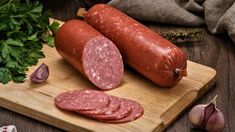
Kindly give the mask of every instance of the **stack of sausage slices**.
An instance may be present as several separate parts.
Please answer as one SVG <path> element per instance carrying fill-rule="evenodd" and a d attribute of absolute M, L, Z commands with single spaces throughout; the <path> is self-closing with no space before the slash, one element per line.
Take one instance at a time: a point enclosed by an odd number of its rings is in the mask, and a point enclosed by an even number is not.
<path fill-rule="evenodd" d="M 70 91 L 59 94 L 55 99 L 55 102 L 56 106 L 62 109 L 72 111 L 100 121 L 112 123 L 122 123 L 132 121 L 138 118 L 142 115 L 144 111 L 142 106 L 137 102 L 132 100 L 118 97 L 106 94 L 102 92 L 95 90 L 73 90 L 75 91 Z"/>

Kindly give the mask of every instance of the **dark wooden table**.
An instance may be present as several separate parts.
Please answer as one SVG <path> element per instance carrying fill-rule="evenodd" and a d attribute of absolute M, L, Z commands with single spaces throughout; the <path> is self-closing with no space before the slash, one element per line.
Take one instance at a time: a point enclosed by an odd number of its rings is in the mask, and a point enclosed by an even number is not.
<path fill-rule="evenodd" d="M 210 101 L 215 95 L 218 95 L 217 104 L 218 108 L 224 113 L 226 123 L 225 132 L 235 132 L 235 95 L 233 98 L 233 94 L 235 94 L 235 89 L 233 88 L 235 85 L 235 71 L 233 71 L 235 66 L 235 45 L 228 36 L 227 34 L 217 35 L 211 35 L 205 28 L 201 28 L 205 31 L 204 34 L 204 39 L 200 42 L 195 43 L 186 45 L 177 45 L 187 53 L 189 60 L 209 66 L 217 70 L 217 78 L 216 85 L 207 93 L 198 101 L 193 105 L 202 103 L 206 103 Z M 10 111 L 2 108 L 0 108 L 0 126 L 5 125 L 12 124 L 16 125 L 19 132 L 61 132 L 62 130 L 54 127 Z M 64 21 L 75 18 L 77 9 L 80 7 L 84 7 L 86 5 L 80 0 L 44 0 L 43 2 L 45 9 L 50 9 L 53 13 L 53 17 Z M 192 130 L 192 126 L 189 124 L 187 116 L 189 111 L 191 107 L 183 113 L 175 122 L 166 129 L 167 132 L 186 132 L 191 131 L 195 132 L 201 130 L 193 129 Z M 151 28 L 153 30 L 157 32 L 162 32 L 169 31 L 183 28 L 159 24 L 149 23 L 144 22 L 144 24 Z M 182 29 L 189 30 L 197 30 L 194 28 L 184 28 Z"/>

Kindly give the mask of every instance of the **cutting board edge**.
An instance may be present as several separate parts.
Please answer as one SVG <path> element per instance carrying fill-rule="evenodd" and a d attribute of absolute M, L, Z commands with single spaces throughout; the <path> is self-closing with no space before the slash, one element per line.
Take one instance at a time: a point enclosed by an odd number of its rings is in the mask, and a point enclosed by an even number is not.
<path fill-rule="evenodd" d="M 213 87 L 216 83 L 216 77 L 217 73 L 213 68 L 209 67 L 208 68 L 213 71 L 213 75 L 210 81 L 209 81 L 199 90 L 191 90 L 189 91 L 183 96 L 167 110 L 160 116 L 160 118 L 162 121 L 161 125 L 160 125 L 153 131 L 160 132 L 158 131 L 163 131 L 170 125 L 183 113 L 199 99 Z M 194 96 L 190 101 L 185 103 L 181 109 L 176 109 L 182 101 L 183 100 L 190 98 L 190 96 Z M 165 120 L 164 115 L 170 115 L 171 119 L 166 119 Z M 178 110 L 177 113 L 178 114 L 171 114 L 171 112 L 176 112 L 173 110 Z M 193 63 L 195 63 L 194 61 Z M 204 64 L 203 66 L 205 66 Z M 176 116 L 173 116 L 174 115 Z"/>
<path fill-rule="evenodd" d="M 62 120 L 57 119 L 59 118 L 55 118 L 49 115 L 50 117 L 52 119 L 49 119 L 45 116 L 49 116 L 48 115 L 43 113 L 39 111 L 33 110 L 22 105 L 16 103 L 12 101 L 7 100 L 1 97 L 0 98 L 0 107 L 4 108 L 17 113 L 21 115 L 23 115 L 32 119 L 34 119 L 43 123 L 45 123 L 58 128 L 67 131 L 77 131 L 79 128 L 79 132 L 88 132 L 92 131 L 85 128 L 66 122 L 67 125 L 64 125 L 65 122 Z M 67 127 L 62 127 L 65 126 Z M 56 124 L 55 122 L 56 120 Z M 9 105 L 10 104 L 12 105 Z M 44 117 L 46 118 L 43 118 Z"/>

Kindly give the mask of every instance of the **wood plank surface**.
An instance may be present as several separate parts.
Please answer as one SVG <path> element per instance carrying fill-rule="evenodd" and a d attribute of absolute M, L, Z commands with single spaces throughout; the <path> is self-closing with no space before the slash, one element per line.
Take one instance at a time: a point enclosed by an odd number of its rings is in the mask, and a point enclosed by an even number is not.
<path fill-rule="evenodd" d="M 81 89 L 95 89 L 97 88 L 93 85 L 69 64 L 64 61 L 56 51 L 55 48 L 50 48 L 46 45 L 43 50 L 46 57 L 39 62 L 38 65 L 29 69 L 28 74 L 32 73 L 42 62 L 49 66 L 50 76 L 46 83 L 40 84 L 34 84 L 27 81 L 21 84 L 17 84 L 11 83 L 7 85 L 0 84 L 0 87 L 5 87 L 0 89 L 0 106 L 35 119 L 68 131 L 124 131 L 144 131 L 148 132 L 155 131 L 161 131 L 167 127 L 181 112 L 193 102 L 205 93 L 215 82 L 216 71 L 211 68 L 192 62 L 188 61 L 188 76 L 182 79 L 175 87 L 169 88 L 161 88 L 133 70 L 126 68 L 123 82 L 118 88 L 105 92 L 110 94 L 135 100 L 139 102 L 143 106 L 145 111 L 143 116 L 139 119 L 130 123 L 116 124 L 112 124 L 96 121 L 74 113 L 59 110 L 54 104 L 54 98 L 60 93 L 68 90 Z"/>
<path fill-rule="evenodd" d="M 233 71 L 235 63 L 235 49 L 234 44 L 228 36 L 227 34 L 213 35 L 208 32 L 205 27 L 201 27 L 204 32 L 204 39 L 201 41 L 196 43 L 183 45 L 177 45 L 188 54 L 187 55 L 189 60 L 209 66 L 213 68 L 217 71 L 216 83 L 209 92 L 204 95 L 196 104 L 205 103 L 209 102 L 215 95 L 218 95 L 217 106 L 220 110 L 224 113 L 226 122 L 225 132 L 235 131 L 235 99 L 233 95 L 235 94 L 234 85 L 235 75 Z M 53 127 L 49 125 L 16 113 L 0 107 L 0 126 L 5 125 L 11 124 L 15 124 L 19 132 L 62 132 L 63 130 Z M 61 0 L 53 1 L 43 0 L 45 9 L 50 9 L 54 13 L 53 17 L 64 21 L 76 18 L 76 12 L 77 8 L 86 6 L 81 0 Z M 176 121 L 169 126 L 165 131 L 168 132 L 187 132 L 189 131 L 194 132 L 198 132 L 202 130 L 195 129 L 189 124 L 187 115 L 192 106 L 190 106 L 182 115 L 178 117 Z M 142 22 L 147 26 L 148 26 L 153 30 L 157 32 L 162 32 L 180 30 L 194 31 L 196 28 L 181 27 L 169 25 L 165 25 L 157 23 L 152 23 Z M 0 88 L 4 88 L 2 85 Z"/>

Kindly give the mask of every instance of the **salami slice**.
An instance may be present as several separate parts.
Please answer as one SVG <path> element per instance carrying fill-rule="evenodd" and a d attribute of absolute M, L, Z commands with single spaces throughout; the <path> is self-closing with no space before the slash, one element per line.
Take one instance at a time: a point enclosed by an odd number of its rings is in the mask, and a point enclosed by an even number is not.
<path fill-rule="evenodd" d="M 85 70 L 86 75 L 90 81 L 98 87 L 103 89 L 105 90 L 109 90 L 116 87 L 121 83 L 123 76 L 124 71 L 122 59 L 121 54 L 120 56 L 119 51 L 115 45 L 111 41 L 104 37 L 100 36 L 92 39 L 88 41 L 84 49 L 82 58 L 84 70 Z"/>
<path fill-rule="evenodd" d="M 78 112 L 76 111 L 87 110 L 93 110 L 106 107 L 109 105 L 109 99 L 108 95 L 107 95 L 102 92 L 101 92 L 94 90 L 73 90 L 75 91 L 71 91 L 62 93 L 55 98 L 55 102 L 56 106 L 62 109 L 73 111 Z"/>
<path fill-rule="evenodd" d="M 78 112 L 84 115 L 91 116 L 105 114 L 111 114 L 119 109 L 120 105 L 120 99 L 118 97 L 112 96 L 109 95 L 109 98 L 110 102 L 108 106 L 104 108 L 95 109 L 95 110 L 84 111 L 80 111 Z"/>
<path fill-rule="evenodd" d="M 94 118 L 98 120 L 114 120 L 121 119 L 127 116 L 131 113 L 132 108 L 130 107 L 132 107 L 130 103 L 128 103 L 126 99 L 120 98 L 121 100 L 120 99 L 121 103 L 120 101 L 120 107 L 116 112 L 108 114 L 97 115 L 93 115 L 92 118 Z"/>
<path fill-rule="evenodd" d="M 132 100 L 128 100 L 127 102 L 131 104 L 132 110 L 130 114 L 124 118 L 115 120 L 103 120 L 104 122 L 115 123 L 120 123 L 129 122 L 137 119 L 143 115 L 144 111 L 143 107 L 137 102 Z"/>

